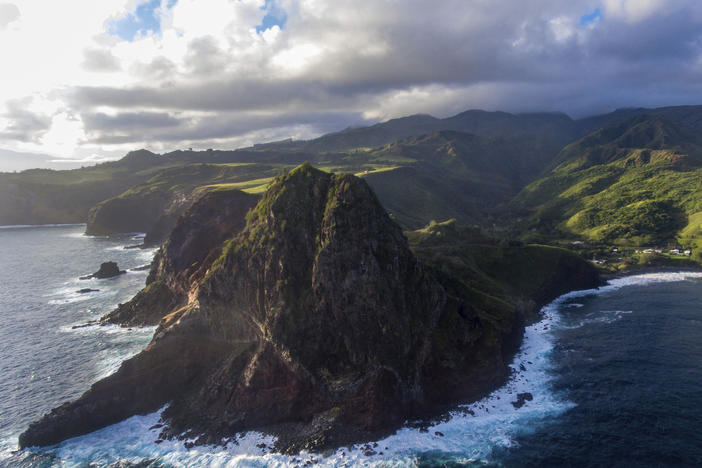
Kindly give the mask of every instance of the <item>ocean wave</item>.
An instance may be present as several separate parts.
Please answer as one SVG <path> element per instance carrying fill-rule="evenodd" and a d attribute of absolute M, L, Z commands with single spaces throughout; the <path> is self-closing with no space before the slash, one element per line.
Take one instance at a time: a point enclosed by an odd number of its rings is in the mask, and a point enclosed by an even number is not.
<path fill-rule="evenodd" d="M 324 466 L 415 466 L 424 454 L 440 453 L 453 455 L 453 460 L 466 463 L 488 461 L 495 447 L 513 447 L 516 436 L 551 420 L 575 405 L 552 389 L 554 362 L 552 358 L 556 330 L 570 328 L 563 319 L 559 310 L 564 307 L 579 307 L 574 299 L 609 293 L 627 287 L 702 278 L 702 272 L 675 272 L 671 273 L 651 273 L 614 279 L 600 288 L 570 292 L 561 296 L 542 309 L 542 320 L 526 328 L 522 345 L 511 364 L 512 375 L 504 386 L 477 402 L 457 407 L 446 421 L 435 424 L 427 429 L 404 427 L 389 437 L 370 443 L 374 453 L 368 456 L 367 443 L 341 448 L 326 456 L 303 452 L 296 456 L 288 456 L 269 452 L 275 442 L 275 438 L 252 432 L 238 436 L 224 446 L 203 446 L 187 447 L 185 441 L 164 441 L 157 443 L 158 430 L 153 428 L 160 420 L 161 411 L 145 416 L 137 416 L 87 435 L 72 439 L 43 452 L 59 456 L 63 466 L 83 466 L 86 462 L 109 463 L 119 460 L 136 462 L 155 459 L 172 466 L 286 466 L 303 465 L 308 461 Z M 620 317 L 631 310 L 601 311 L 605 317 Z M 530 394 L 531 399 L 522 399 L 523 406 L 515 405 L 519 394 Z M 92 333 L 89 327 L 80 333 Z"/>
<path fill-rule="evenodd" d="M 136 256 L 136 258 L 144 261 L 144 263 L 150 263 L 153 259 L 158 249 L 157 247 L 153 248 L 149 248 L 139 249 L 139 251 Z"/>
<path fill-rule="evenodd" d="M 103 325 L 93 332 L 103 334 L 110 339 L 112 346 L 100 351 L 99 379 L 109 376 L 118 370 L 122 362 L 132 357 L 142 350 L 151 340 L 157 327 L 153 326 L 147 327 L 142 327 L 126 328 L 115 325 Z M 85 327 L 86 333 L 92 333 L 95 327 Z"/>
<path fill-rule="evenodd" d="M 174 466 L 295 466 L 310 461 L 323 466 L 352 466 L 361 464 L 371 466 L 414 466 L 423 453 L 434 452 L 453 453 L 466 460 L 486 460 L 495 446 L 511 447 L 515 434 L 522 428 L 571 408 L 572 404 L 550 391 L 552 362 L 549 356 L 554 346 L 550 329 L 559 322 L 555 309 L 546 307 L 542 321 L 526 328 L 522 346 L 511 364 L 512 374 L 506 385 L 476 403 L 460 406 L 450 414 L 450 419 L 431 426 L 428 430 L 410 427 L 404 427 L 391 436 L 373 443 L 375 454 L 367 456 L 368 451 L 365 444 L 342 448 L 327 456 L 304 452 L 296 456 L 280 455 L 261 448 L 263 444 L 270 449 L 275 443 L 275 438 L 252 432 L 239 435 L 223 447 L 206 446 L 186 447 L 185 441 L 166 441 L 156 444 L 158 432 L 150 429 L 161 418 L 159 413 L 132 418 L 94 433 L 64 442 L 54 453 L 70 466 L 78 466 L 86 461 L 111 462 L 118 460 L 135 461 L 154 458 Z M 517 409 L 518 394 L 530 394 L 533 399 L 524 401 L 522 406 Z M 76 330 L 80 333 L 94 333 L 95 326 Z M 105 366 L 115 370 L 121 361 L 117 358 L 113 365 Z"/>
<path fill-rule="evenodd" d="M 84 288 L 91 288 L 97 290 L 85 293 L 81 293 L 77 287 L 65 288 L 60 289 L 44 297 L 54 297 L 54 299 L 49 299 L 48 304 L 53 305 L 60 305 L 77 303 L 89 300 L 102 299 L 106 299 L 118 295 L 119 291 L 118 289 L 107 288 L 99 284 L 95 285 L 85 285 Z"/>

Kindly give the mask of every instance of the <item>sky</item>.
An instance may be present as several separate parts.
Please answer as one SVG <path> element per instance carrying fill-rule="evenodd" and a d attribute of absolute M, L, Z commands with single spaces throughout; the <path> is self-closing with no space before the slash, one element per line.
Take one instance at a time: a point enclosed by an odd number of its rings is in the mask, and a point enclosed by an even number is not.
<path fill-rule="evenodd" d="M 138 147 L 163 152 L 185 148 L 229 149 L 286 138 L 305 139 L 333 131 L 417 113 L 446 117 L 468 109 L 502 110 L 510 112 L 563 111 L 576 118 L 625 107 L 702 104 L 702 3 L 698 0 L 96 0 L 0 0 L 0 154 L 35 153 L 68 164 L 89 164 L 119 157 Z"/>

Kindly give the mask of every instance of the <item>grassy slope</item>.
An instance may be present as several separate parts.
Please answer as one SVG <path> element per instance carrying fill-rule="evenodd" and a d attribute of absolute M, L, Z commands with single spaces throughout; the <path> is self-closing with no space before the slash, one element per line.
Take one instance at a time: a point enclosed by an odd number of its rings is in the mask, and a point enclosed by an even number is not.
<path fill-rule="evenodd" d="M 18 173 L 0 173 L 0 224 L 22 224 L 84 222 L 91 207 L 103 200 L 116 195 L 134 185 L 147 180 L 173 163 L 169 162 L 146 167 L 134 167 L 129 164 L 110 163 L 81 169 L 61 171 L 45 170 L 31 170 Z"/>
<path fill-rule="evenodd" d="M 385 207 L 402 226 L 415 229 L 425 225 L 432 219 L 441 220 L 456 218 L 463 224 L 492 225 L 495 206 L 506 202 L 549 163 L 556 148 L 548 142 L 539 138 L 526 136 L 506 138 L 500 137 L 483 137 L 459 132 L 444 131 L 401 140 L 368 152 L 365 156 L 369 164 L 375 163 L 389 165 L 383 169 L 358 174 L 368 181 Z"/>
<path fill-rule="evenodd" d="M 528 210 L 530 214 L 525 226 L 549 237 L 581 237 L 593 241 L 635 245 L 658 244 L 677 239 L 686 244 L 698 245 L 700 237 L 700 224 L 702 208 L 702 152 L 699 138 L 684 127 L 662 118 L 640 118 L 598 131 L 565 148 L 559 157 L 562 162 L 546 176 L 527 186 L 514 200 L 513 206 Z"/>
<path fill-rule="evenodd" d="M 406 139 L 374 149 L 359 148 L 343 152 L 308 153 L 291 150 L 283 151 L 265 146 L 236 151 L 176 152 L 161 156 L 143 150 L 131 153 L 121 161 L 73 171 L 32 171 L 19 174 L 0 175 L 13 181 L 4 185 L 6 202 L 0 205 L 0 224 L 89 221 L 91 232 L 100 234 L 118 231 L 146 231 L 160 213 L 176 212 L 186 199 L 197 197 L 206 191 L 233 188 L 244 189 L 252 193 L 263 193 L 273 176 L 307 160 L 325 171 L 354 173 L 366 178 L 373 187 L 384 205 L 405 228 L 418 228 L 433 219 L 457 218 L 464 223 L 490 224 L 490 208 L 505 202 L 549 162 L 557 147 L 535 136 L 497 137 L 481 137 L 458 132 L 445 131 Z M 89 209 L 97 205 L 89 216 Z"/>
<path fill-rule="evenodd" d="M 567 262 L 586 273 L 590 268 L 576 255 L 564 249 L 541 245 L 527 245 L 517 242 L 500 241 L 483 236 L 478 229 L 458 226 L 454 219 L 441 223 L 432 223 L 425 228 L 406 233 L 411 247 L 419 259 L 439 277 L 451 293 L 452 280 L 455 288 L 470 292 L 473 304 L 480 309 L 486 310 L 513 307 L 521 308 L 526 312 L 533 312 L 537 301 L 550 300 L 549 291 L 542 291 L 543 287 Z M 574 278 L 558 278 L 565 281 Z"/>

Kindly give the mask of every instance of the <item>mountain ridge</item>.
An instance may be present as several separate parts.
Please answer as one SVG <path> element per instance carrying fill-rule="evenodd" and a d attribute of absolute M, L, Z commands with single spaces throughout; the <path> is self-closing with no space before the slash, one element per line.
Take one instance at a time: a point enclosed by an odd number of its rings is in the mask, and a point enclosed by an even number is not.
<path fill-rule="evenodd" d="M 702 207 L 700 203 L 698 178 L 702 172 L 702 139 L 687 125 L 659 115 L 635 117 L 596 131 L 566 147 L 557 158 L 555 167 L 543 177 L 529 184 L 512 202 L 513 206 L 527 209 L 531 214 L 524 229 L 531 228 L 568 237 L 583 236 L 591 240 L 640 244 L 676 242 L 684 242 L 696 246 L 698 241 L 693 237 L 681 236 L 682 230 L 693 231 L 691 224 Z"/>

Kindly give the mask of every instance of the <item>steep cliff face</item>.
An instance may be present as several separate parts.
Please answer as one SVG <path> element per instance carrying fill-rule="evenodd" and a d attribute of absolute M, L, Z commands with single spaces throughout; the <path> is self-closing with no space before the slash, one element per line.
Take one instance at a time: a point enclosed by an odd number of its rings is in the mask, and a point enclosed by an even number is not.
<path fill-rule="evenodd" d="M 167 313 L 186 305 L 212 263 L 221 253 L 221 246 L 224 241 L 237 235 L 245 226 L 245 215 L 258 201 L 259 197 L 232 189 L 207 193 L 200 199 L 178 220 L 169 237 L 156 254 L 144 289 L 133 298 L 102 318 L 101 322 L 132 326 L 156 325 Z"/>
<path fill-rule="evenodd" d="M 210 191 L 231 188 L 232 184 L 269 177 L 276 174 L 271 166 L 258 164 L 213 164 L 203 163 L 178 165 L 176 160 L 173 167 L 162 169 L 145 182 L 134 186 L 117 196 L 101 201 L 90 210 L 87 221 L 86 233 L 92 235 L 108 235 L 127 232 L 146 232 L 144 244 L 148 246 L 158 245 L 167 239 L 179 218 L 201 197 Z"/>
<path fill-rule="evenodd" d="M 401 230 L 390 220 L 367 185 L 356 177 L 331 175 L 303 166 L 280 180 L 248 216 L 247 227 L 227 248 L 200 286 L 198 296 L 199 314 L 205 315 L 218 339 L 238 344 L 247 343 L 252 357 L 227 365 L 194 396 L 174 403 L 166 413 L 178 429 L 194 420 L 206 421 L 200 431 L 219 423 L 238 429 L 292 421 L 310 421 L 317 415 L 335 408 L 337 417 L 360 430 L 373 430 L 398 422 L 412 405 L 422 404 L 421 367 L 428 350 L 430 332 L 443 310 L 444 294 L 439 285 L 427 277 L 408 248 Z"/>
<path fill-rule="evenodd" d="M 354 176 L 327 174 L 304 164 L 276 181 L 243 221 L 234 222 L 245 203 L 211 194 L 192 207 L 180 221 L 159 253 L 149 281 L 154 293 L 139 293 L 155 299 L 166 290 L 172 301 L 154 300 L 160 307 L 135 298 L 128 309 L 114 311 L 106 320 L 118 323 L 150 323 L 161 317 L 154 339 L 142 353 L 125 362 L 115 374 L 99 382 L 75 402 L 63 405 L 33 424 L 19 439 L 22 446 L 51 444 L 108 425 L 135 414 L 154 411 L 166 404 L 164 437 L 183 434 L 211 444 L 242 430 L 259 429 L 279 435 L 279 450 L 317 449 L 358 441 L 399 426 L 409 416 L 426 414 L 453 402 L 477 398 L 505 380 L 508 363 L 521 338 L 524 316 L 514 302 L 504 301 L 476 291 L 432 267 L 429 275 L 409 248 L 401 229 L 390 219 L 367 184 Z"/>

